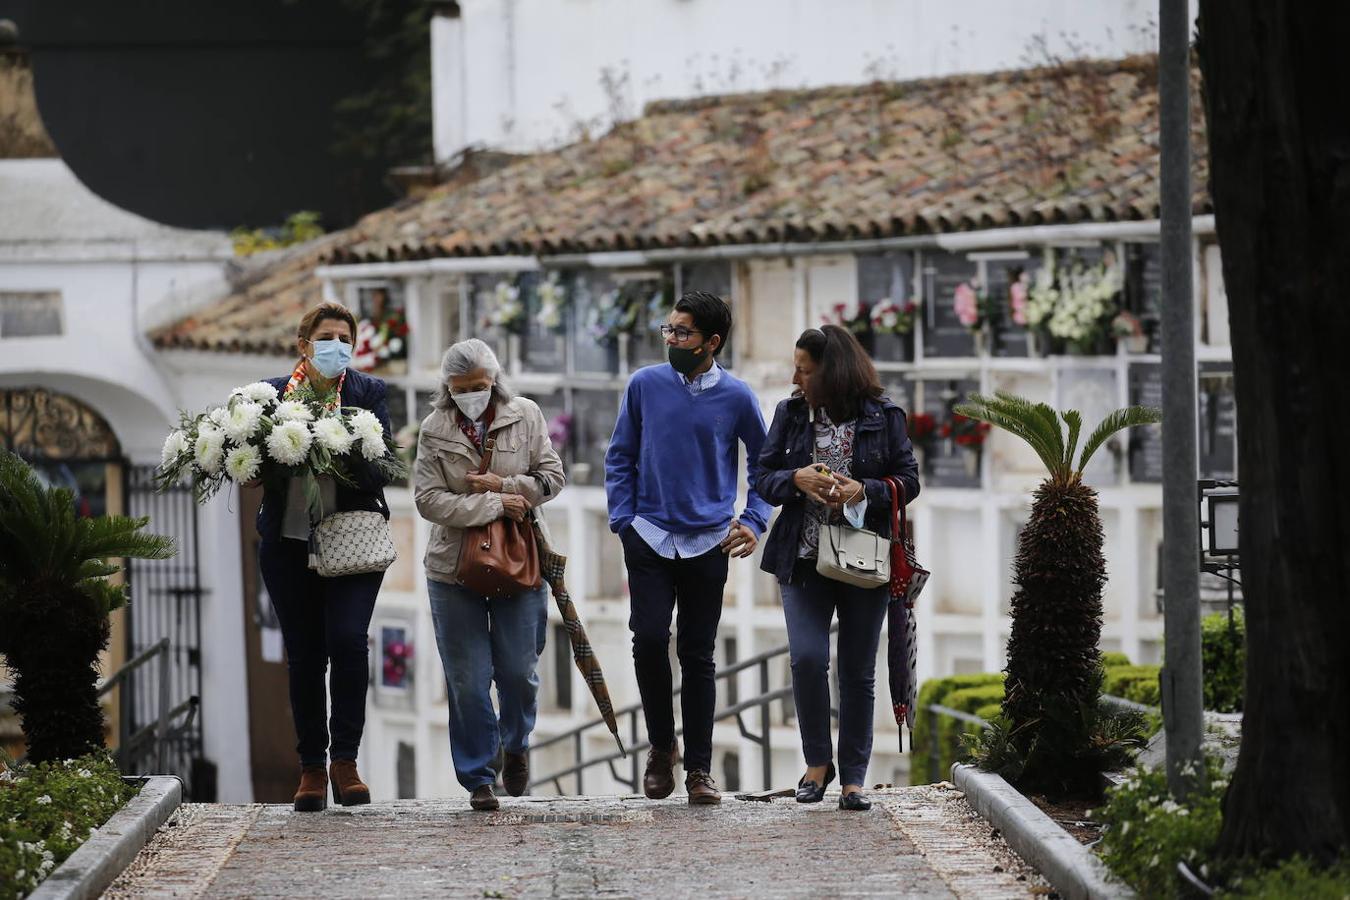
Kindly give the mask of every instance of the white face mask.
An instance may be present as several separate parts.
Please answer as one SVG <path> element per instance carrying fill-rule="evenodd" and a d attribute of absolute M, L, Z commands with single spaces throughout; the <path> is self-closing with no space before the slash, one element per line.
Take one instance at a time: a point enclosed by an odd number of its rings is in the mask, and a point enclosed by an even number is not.
<path fill-rule="evenodd" d="M 480 391 L 452 394 L 451 399 L 462 413 L 471 421 L 476 421 L 481 417 L 488 407 L 492 393 L 491 389 Z"/>

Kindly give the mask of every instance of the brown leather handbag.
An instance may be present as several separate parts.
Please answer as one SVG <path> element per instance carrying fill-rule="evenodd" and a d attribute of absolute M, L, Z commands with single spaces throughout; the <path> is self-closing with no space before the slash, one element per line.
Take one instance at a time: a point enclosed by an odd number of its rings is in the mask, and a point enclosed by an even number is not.
<path fill-rule="evenodd" d="M 487 524 L 466 528 L 463 533 L 457 571 L 460 582 L 467 588 L 488 598 L 511 596 L 536 587 L 541 583 L 539 559 L 533 526 L 528 522 L 520 522 L 504 517 Z M 495 438 L 487 438 L 478 474 L 486 474 L 495 446 Z"/>

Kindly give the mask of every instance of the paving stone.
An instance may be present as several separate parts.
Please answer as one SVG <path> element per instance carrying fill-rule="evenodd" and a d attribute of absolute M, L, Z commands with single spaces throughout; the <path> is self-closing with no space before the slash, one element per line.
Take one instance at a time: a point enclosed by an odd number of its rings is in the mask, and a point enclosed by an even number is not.
<path fill-rule="evenodd" d="M 1033 896 L 1045 888 L 976 823 L 959 793 L 928 787 L 871 791 L 876 807 L 870 814 L 843 813 L 836 808 L 837 795 L 807 807 L 788 799 L 765 803 L 725 799 L 720 807 L 690 808 L 681 797 L 655 803 L 638 797 L 505 799 L 496 813 L 471 812 L 463 801 L 409 800 L 299 815 L 286 806 L 184 805 L 108 892 L 109 897 L 196 897 L 209 898 L 322 896 L 326 898 L 419 897 L 664 897 L 737 898 L 838 897 L 992 898 Z"/>

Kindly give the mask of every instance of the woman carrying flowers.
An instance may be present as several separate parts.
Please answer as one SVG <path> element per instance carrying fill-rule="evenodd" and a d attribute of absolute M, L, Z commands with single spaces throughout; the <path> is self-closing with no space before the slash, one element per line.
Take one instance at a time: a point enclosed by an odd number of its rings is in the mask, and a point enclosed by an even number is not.
<path fill-rule="evenodd" d="M 301 766 L 300 784 L 293 801 L 296 811 L 324 810 L 331 777 L 334 801 L 346 806 L 369 803 L 370 791 L 357 774 L 356 761 L 364 724 L 368 669 L 368 629 L 384 572 L 324 578 L 309 567 L 308 543 L 313 515 L 364 509 L 389 515 L 383 492 L 389 470 L 375 462 L 385 455 L 391 433 L 384 381 L 349 367 L 356 324 L 349 309 L 328 302 L 306 312 L 297 331 L 299 360 L 291 375 L 266 381 L 278 394 L 273 425 L 262 443 L 267 456 L 282 466 L 305 466 L 314 452 L 345 458 L 345 477 L 295 475 L 262 479 L 265 495 L 257 517 L 261 574 L 281 624 L 288 662 L 290 699 Z M 219 418 L 222 435 L 251 433 L 252 405 L 234 401 Z M 246 456 L 259 451 L 250 445 L 242 445 L 222 461 L 234 479 L 249 483 Z M 339 410 L 351 416 L 324 415 Z"/>

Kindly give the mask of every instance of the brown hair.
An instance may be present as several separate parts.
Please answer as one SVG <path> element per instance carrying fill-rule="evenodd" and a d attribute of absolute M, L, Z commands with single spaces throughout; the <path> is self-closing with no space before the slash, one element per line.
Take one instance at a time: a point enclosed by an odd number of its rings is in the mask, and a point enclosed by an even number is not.
<path fill-rule="evenodd" d="M 807 329 L 798 339 L 796 347 L 805 351 L 818 366 L 809 381 L 811 396 L 806 399 L 811 406 L 822 407 L 835 424 L 857 419 L 861 414 L 864 400 L 879 398 L 883 392 L 877 372 L 870 358 L 855 336 L 850 331 L 837 325 L 825 325 L 818 329 Z"/>
<path fill-rule="evenodd" d="M 338 303 L 324 302 L 310 309 L 302 316 L 297 331 L 297 337 L 302 340 L 308 340 L 321 322 L 328 319 L 344 321 L 349 325 L 354 340 L 356 332 L 356 321 L 351 311 L 346 307 Z"/>

